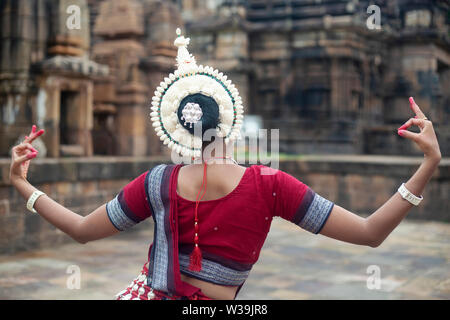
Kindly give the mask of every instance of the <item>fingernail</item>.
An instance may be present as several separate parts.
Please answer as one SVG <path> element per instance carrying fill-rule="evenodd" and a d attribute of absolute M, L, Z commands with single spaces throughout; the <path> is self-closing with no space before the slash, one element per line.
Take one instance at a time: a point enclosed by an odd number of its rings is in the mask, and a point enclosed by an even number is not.
<path fill-rule="evenodd" d="M 398 135 L 403 136 L 405 131 L 406 130 L 398 130 Z"/>
<path fill-rule="evenodd" d="M 36 148 L 31 147 L 31 150 L 37 153 L 38 153 L 38 150 L 34 149 Z"/>
<path fill-rule="evenodd" d="M 411 111 L 412 109 L 414 112 L 413 106 L 415 103 L 413 97 L 410 97 L 409 99 Z"/>
<path fill-rule="evenodd" d="M 36 134 L 38 135 L 38 136 L 44 133 L 44 129 L 39 130 Z"/>
<path fill-rule="evenodd" d="M 36 125 L 33 125 L 32 128 L 32 132 L 34 133 L 36 129 Z"/>
<path fill-rule="evenodd" d="M 29 159 L 36 157 L 37 153 L 38 152 L 33 152 L 27 155 L 28 160 Z"/>

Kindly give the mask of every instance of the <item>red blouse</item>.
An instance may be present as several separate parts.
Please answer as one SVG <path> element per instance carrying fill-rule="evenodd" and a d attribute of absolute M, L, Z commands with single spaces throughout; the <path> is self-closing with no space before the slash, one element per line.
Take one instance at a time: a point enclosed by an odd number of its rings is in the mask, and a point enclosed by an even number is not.
<path fill-rule="evenodd" d="M 258 259 L 260 252 L 270 228 L 273 217 L 278 216 L 297 225 L 306 230 L 316 234 L 320 232 L 332 209 L 333 203 L 317 194 L 309 187 L 294 177 L 280 170 L 276 170 L 262 165 L 253 165 L 247 168 L 239 183 L 233 191 L 220 199 L 201 201 L 198 208 L 200 245 L 204 258 L 220 263 L 233 269 L 242 270 L 249 270 Z M 119 193 L 116 198 L 110 201 L 107 205 L 108 216 L 117 229 L 123 230 L 151 216 L 152 212 L 146 197 L 145 182 L 148 170 L 126 185 Z M 194 214 L 195 202 L 183 198 L 177 194 L 179 242 L 179 253 L 188 255 L 192 251 L 194 235 Z"/>

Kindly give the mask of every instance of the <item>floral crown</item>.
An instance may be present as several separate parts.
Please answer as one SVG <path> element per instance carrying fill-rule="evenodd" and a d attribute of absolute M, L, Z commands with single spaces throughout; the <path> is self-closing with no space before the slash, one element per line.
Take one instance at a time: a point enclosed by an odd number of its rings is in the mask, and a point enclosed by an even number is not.
<path fill-rule="evenodd" d="M 243 121 L 243 109 L 242 100 L 236 87 L 223 73 L 209 66 L 197 65 L 194 57 L 187 50 L 190 39 L 180 35 L 181 31 L 178 27 L 176 31 L 178 35 L 173 44 L 178 47 L 176 70 L 163 80 L 157 88 L 152 98 L 150 115 L 153 126 L 161 141 L 170 148 L 182 156 L 201 157 L 202 137 L 193 134 L 192 125 L 202 121 L 211 108 L 217 109 L 214 113 L 218 115 L 215 123 L 216 136 L 224 138 L 225 143 L 240 138 L 240 131 Z"/>

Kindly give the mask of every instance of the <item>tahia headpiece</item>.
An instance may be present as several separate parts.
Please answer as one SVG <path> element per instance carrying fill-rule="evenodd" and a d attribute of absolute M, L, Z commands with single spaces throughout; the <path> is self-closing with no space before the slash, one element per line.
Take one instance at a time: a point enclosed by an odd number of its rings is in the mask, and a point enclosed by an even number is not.
<path fill-rule="evenodd" d="M 161 141 L 170 148 L 182 156 L 201 157 L 202 143 L 202 137 L 194 134 L 194 125 L 200 121 L 202 125 L 202 134 L 208 129 L 212 128 L 216 130 L 216 136 L 224 138 L 225 143 L 240 138 L 240 130 L 243 120 L 243 109 L 242 100 L 236 87 L 223 73 L 209 66 L 197 65 L 194 56 L 187 51 L 190 38 L 181 37 L 181 32 L 179 28 L 175 31 L 178 35 L 173 44 L 178 47 L 176 70 L 163 80 L 157 88 L 152 99 L 150 116 L 155 130 Z"/>

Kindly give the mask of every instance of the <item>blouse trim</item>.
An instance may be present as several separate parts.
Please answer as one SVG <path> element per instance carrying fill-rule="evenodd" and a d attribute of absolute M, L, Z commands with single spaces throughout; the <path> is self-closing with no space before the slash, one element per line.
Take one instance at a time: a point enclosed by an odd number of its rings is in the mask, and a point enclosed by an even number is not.
<path fill-rule="evenodd" d="M 127 206 L 122 196 L 122 191 L 117 196 L 106 204 L 107 215 L 112 223 L 118 231 L 123 231 L 135 225 L 137 222 L 132 219 L 129 215 L 131 215 Z"/>
<path fill-rule="evenodd" d="M 324 198 L 310 189 L 309 187 L 294 217 L 294 222 L 302 228 L 312 233 L 317 234 L 321 231 L 332 210 L 334 203 L 329 200 Z"/>
<path fill-rule="evenodd" d="M 234 286 L 238 286 L 244 283 L 247 278 L 249 274 L 250 270 L 243 271 L 239 271 L 234 269 L 228 268 L 216 262 L 203 258 L 202 261 L 202 270 L 198 272 L 193 272 L 189 270 L 189 255 L 180 253 L 179 256 L 180 272 L 198 279 L 217 284 L 222 285 Z"/>

